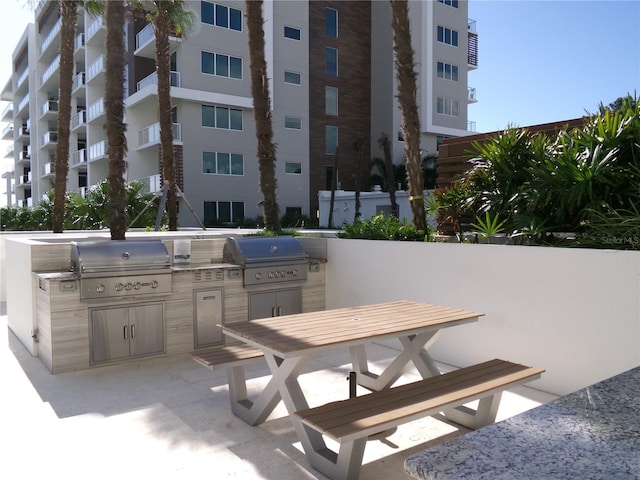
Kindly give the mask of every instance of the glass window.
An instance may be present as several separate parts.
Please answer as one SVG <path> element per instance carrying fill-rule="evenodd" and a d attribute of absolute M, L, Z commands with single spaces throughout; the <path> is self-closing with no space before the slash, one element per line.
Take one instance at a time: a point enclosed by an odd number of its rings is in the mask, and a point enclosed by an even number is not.
<path fill-rule="evenodd" d="M 244 175 L 244 159 L 243 155 L 239 154 L 230 154 L 231 170 L 231 175 Z"/>
<path fill-rule="evenodd" d="M 232 212 L 232 221 L 237 222 L 243 219 L 244 219 L 244 202 L 231 202 Z"/>
<path fill-rule="evenodd" d="M 213 74 L 215 73 L 214 66 L 214 55 L 211 53 L 202 51 L 201 54 L 201 69 L 202 73 Z"/>
<path fill-rule="evenodd" d="M 234 57 L 229 57 L 229 77 L 237 79 L 242 79 L 242 59 Z"/>
<path fill-rule="evenodd" d="M 302 170 L 301 163 L 295 162 L 286 162 L 285 167 L 285 173 L 290 174 L 301 174 Z"/>
<path fill-rule="evenodd" d="M 326 73 L 327 75 L 337 77 L 338 75 L 338 58 L 337 60 L 338 52 L 336 48 L 325 47 L 325 57 Z"/>
<path fill-rule="evenodd" d="M 241 131 L 243 128 L 242 114 L 242 110 L 230 109 L 229 115 L 230 117 L 230 130 L 237 130 Z"/>
<path fill-rule="evenodd" d="M 216 5 L 215 11 L 216 15 L 216 26 L 222 27 L 227 29 L 229 25 L 228 20 L 229 20 L 228 15 L 228 7 L 221 5 Z"/>
<path fill-rule="evenodd" d="M 213 74 L 220 76 L 242 79 L 242 59 L 235 57 L 230 57 L 226 55 L 212 53 L 203 51 L 201 55 L 202 73 Z"/>
<path fill-rule="evenodd" d="M 454 30 L 441 26 L 437 26 L 437 40 L 442 43 L 449 44 L 454 46 L 458 46 L 458 32 Z"/>
<path fill-rule="evenodd" d="M 222 201 L 224 202 L 218 202 L 218 221 L 222 223 L 228 223 L 232 221 L 231 208 L 231 202 Z"/>
<path fill-rule="evenodd" d="M 229 57 L 225 55 L 216 54 L 216 75 L 220 76 L 229 77 Z"/>
<path fill-rule="evenodd" d="M 330 8 L 326 8 L 325 11 L 326 35 L 330 37 L 337 38 L 338 34 L 338 14 L 337 10 Z"/>
<path fill-rule="evenodd" d="M 238 31 L 242 31 L 242 14 L 241 10 L 236 9 L 232 8 L 229 8 L 229 28 Z"/>
<path fill-rule="evenodd" d="M 202 105 L 202 125 L 208 127 L 215 127 L 215 107 L 207 105 Z"/>
<path fill-rule="evenodd" d="M 338 128 L 335 126 L 329 126 L 328 124 L 325 128 L 325 151 L 327 155 L 335 155 L 337 151 L 338 143 Z"/>
<path fill-rule="evenodd" d="M 285 83 L 293 84 L 297 85 L 301 85 L 301 74 L 295 72 L 285 71 L 284 74 L 284 79 Z"/>
<path fill-rule="evenodd" d="M 203 173 L 207 173 L 211 174 L 216 173 L 215 158 L 215 152 L 203 152 Z"/>
<path fill-rule="evenodd" d="M 299 130 L 302 129 L 302 119 L 299 117 L 285 116 L 285 128 L 290 129 L 295 129 Z"/>
<path fill-rule="evenodd" d="M 223 175 L 228 175 L 231 173 L 230 166 L 230 153 L 222 153 L 218 152 L 217 155 L 217 173 Z"/>
<path fill-rule="evenodd" d="M 223 129 L 229 129 L 229 109 L 224 107 L 216 107 L 216 127 Z"/>
<path fill-rule="evenodd" d="M 241 221 L 244 217 L 244 202 L 236 202 L 222 201 L 218 202 L 210 201 L 204 201 L 204 223 L 207 225 L 213 225 Z"/>
<path fill-rule="evenodd" d="M 208 2 L 202 1 L 201 4 L 201 22 L 213 25 L 214 23 L 214 5 Z"/>
<path fill-rule="evenodd" d="M 459 0 L 438 0 L 438 2 L 452 7 L 454 8 L 458 8 L 458 6 Z"/>
<path fill-rule="evenodd" d="M 301 40 L 301 30 L 297 28 L 286 26 L 284 28 L 284 37 L 296 40 Z"/>
<path fill-rule="evenodd" d="M 442 98 L 437 98 L 437 113 L 440 114 L 452 116 L 459 116 L 459 103 L 457 100 Z"/>
<path fill-rule="evenodd" d="M 335 87 L 325 86 L 325 115 L 338 116 L 338 89 Z"/>

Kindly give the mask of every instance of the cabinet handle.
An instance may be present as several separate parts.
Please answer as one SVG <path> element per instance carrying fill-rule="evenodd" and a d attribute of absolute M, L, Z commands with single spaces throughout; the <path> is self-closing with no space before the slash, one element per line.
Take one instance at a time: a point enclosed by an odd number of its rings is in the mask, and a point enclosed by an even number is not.
<path fill-rule="evenodd" d="M 128 329 L 126 325 L 125 325 L 123 329 L 123 338 L 125 339 L 129 338 L 127 337 Z"/>
<path fill-rule="evenodd" d="M 272 317 L 273 317 L 277 316 L 276 309 L 276 307 L 272 307 Z"/>
<path fill-rule="evenodd" d="M 135 337 L 135 325 L 131 325 L 131 338 L 134 339 Z"/>
<path fill-rule="evenodd" d="M 280 306 L 278 306 L 277 309 L 278 316 L 281 316 L 282 314 L 282 307 Z"/>

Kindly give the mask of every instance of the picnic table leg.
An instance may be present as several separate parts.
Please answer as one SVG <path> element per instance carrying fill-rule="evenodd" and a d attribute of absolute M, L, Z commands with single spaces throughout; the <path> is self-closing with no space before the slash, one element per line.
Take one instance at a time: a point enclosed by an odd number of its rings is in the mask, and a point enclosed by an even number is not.
<path fill-rule="evenodd" d="M 441 373 L 426 350 L 439 336 L 439 331 L 403 337 L 399 338 L 403 349 L 389 365 L 379 374 L 374 373 L 369 370 L 367 354 L 365 345 L 359 345 L 350 347 L 351 358 L 354 370 L 358 375 L 358 383 L 365 388 L 378 391 L 389 387 L 402 376 L 403 370 L 411 360 L 424 379 Z"/>
<path fill-rule="evenodd" d="M 228 369 L 228 378 L 230 398 L 232 412 L 247 423 L 252 426 L 263 423 L 273 411 L 281 399 L 277 384 L 272 377 L 267 385 L 254 400 L 249 400 L 246 385 L 246 374 L 243 366 L 235 366 Z"/>

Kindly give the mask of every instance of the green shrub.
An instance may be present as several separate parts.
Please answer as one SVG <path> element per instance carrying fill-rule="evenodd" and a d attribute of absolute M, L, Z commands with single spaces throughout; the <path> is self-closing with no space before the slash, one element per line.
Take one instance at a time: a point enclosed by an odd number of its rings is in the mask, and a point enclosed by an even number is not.
<path fill-rule="evenodd" d="M 429 231 L 418 230 L 413 224 L 407 223 L 406 219 L 400 220 L 392 216 L 380 214 L 366 220 L 358 219 L 354 222 L 350 224 L 346 223 L 342 225 L 342 231 L 336 235 L 340 238 L 380 240 L 413 241 L 428 241 L 430 235 Z"/>

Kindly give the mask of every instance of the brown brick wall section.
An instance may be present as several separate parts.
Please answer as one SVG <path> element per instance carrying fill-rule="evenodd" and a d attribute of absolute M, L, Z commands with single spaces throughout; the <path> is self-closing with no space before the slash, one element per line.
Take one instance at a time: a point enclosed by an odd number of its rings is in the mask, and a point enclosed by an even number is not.
<path fill-rule="evenodd" d="M 317 191 L 327 189 L 326 178 L 327 167 L 333 167 L 335 157 L 325 154 L 325 125 L 338 126 L 339 162 L 339 180 L 343 189 L 353 189 L 357 154 L 352 145 L 359 134 L 366 134 L 367 138 L 361 171 L 361 190 L 368 190 L 370 151 L 368 137 L 370 130 L 371 97 L 371 4 L 369 0 L 349 2 L 337 1 L 309 1 L 309 44 L 310 144 L 309 148 L 310 168 L 310 216 L 314 219 L 318 206 Z M 338 87 L 338 117 L 325 115 L 325 86 Z M 325 72 L 325 46 L 338 49 L 338 77 L 328 77 Z M 327 37 L 325 33 L 325 8 L 335 9 L 338 13 L 338 38 Z"/>
<path fill-rule="evenodd" d="M 467 171 L 470 167 L 468 160 L 473 158 L 465 153 L 472 149 L 472 143 L 476 141 L 482 141 L 501 133 L 501 130 L 492 132 L 460 137 L 446 139 L 439 147 L 438 168 L 438 177 L 437 184 L 438 188 L 445 188 Z M 562 129 L 571 129 L 583 126 L 585 118 L 577 118 L 558 122 L 548 123 L 524 127 L 531 133 L 540 133 L 551 134 Z"/>

